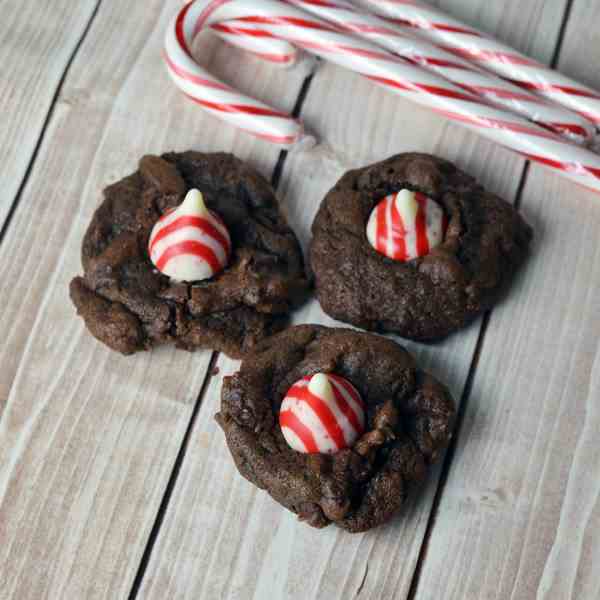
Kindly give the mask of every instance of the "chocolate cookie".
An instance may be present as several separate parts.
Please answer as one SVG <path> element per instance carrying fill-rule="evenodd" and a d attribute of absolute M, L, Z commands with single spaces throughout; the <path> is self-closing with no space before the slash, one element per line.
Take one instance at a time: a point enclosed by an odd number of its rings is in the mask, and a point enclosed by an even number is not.
<path fill-rule="evenodd" d="M 485 190 L 472 178 L 447 161 L 424 154 L 408 153 L 398 155 L 364 168 L 347 172 L 325 197 L 312 226 L 313 238 L 310 250 L 310 262 L 315 275 L 318 299 L 324 311 L 335 318 L 369 330 L 396 332 L 405 337 L 417 340 L 434 340 L 457 330 L 495 303 L 526 256 L 533 231 L 510 204 Z"/>
<path fill-rule="evenodd" d="M 98 339 L 113 349 L 127 355 L 162 343 L 173 343 L 184 349 L 213 348 L 238 358 L 258 341 L 282 327 L 285 316 L 295 302 L 302 298 L 308 288 L 299 242 L 281 214 L 273 190 L 266 180 L 232 155 L 222 153 L 208 154 L 190 151 L 141 158 L 138 171 L 105 189 L 103 202 L 96 211 L 83 240 L 82 257 L 84 276 L 74 278 L 70 286 L 71 297 L 90 332 Z M 175 281 L 157 270 L 150 260 L 148 248 L 151 231 L 158 221 L 179 205 L 190 188 L 197 188 L 218 227 L 227 228 L 228 263 L 225 269 L 211 278 L 200 282 Z"/>
<path fill-rule="evenodd" d="M 261 343 L 244 360 L 238 373 L 224 379 L 221 410 L 215 417 L 225 434 L 228 446 L 240 473 L 253 484 L 265 490 L 278 502 L 315 527 L 323 527 L 332 522 L 351 532 L 365 531 L 390 519 L 402 506 L 410 490 L 423 480 L 450 440 L 455 413 L 452 399 L 445 387 L 432 377 L 418 369 L 412 357 L 393 341 L 368 333 L 301 324 L 286 330 Z M 326 403 L 327 391 L 320 387 L 327 379 L 334 384 L 329 388 L 331 404 Z M 365 412 L 361 423 L 358 406 L 357 399 Z M 356 427 L 355 435 L 347 439 L 346 433 Z M 296 405 L 293 409 L 283 406 L 288 402 Z M 310 448 L 311 442 L 321 447 Z"/>

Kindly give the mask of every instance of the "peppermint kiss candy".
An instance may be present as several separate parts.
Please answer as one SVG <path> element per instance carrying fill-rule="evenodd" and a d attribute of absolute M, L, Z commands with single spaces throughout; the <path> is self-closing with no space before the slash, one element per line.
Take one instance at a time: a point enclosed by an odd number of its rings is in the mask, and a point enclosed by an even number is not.
<path fill-rule="evenodd" d="M 292 449 L 302 453 L 326 453 L 330 454 L 351 446 L 363 432 L 365 427 L 365 411 L 364 404 L 357 390 L 344 378 L 331 374 L 318 373 L 311 377 L 307 376 L 295 383 L 288 391 L 281 404 L 279 421 L 284 438 Z"/>
<path fill-rule="evenodd" d="M 420 193 L 403 189 L 397 193 L 386 196 L 373 210 L 369 218 L 366 231 L 368 240 L 376 251 L 392 259 L 400 261 L 406 261 L 429 254 L 430 250 L 442 242 L 447 224 L 445 215 L 441 207 L 431 199 Z"/>
<path fill-rule="evenodd" d="M 152 229 L 148 247 L 151 261 L 160 272 L 177 281 L 194 281 L 208 279 L 223 270 L 228 262 L 231 250 L 231 240 L 226 227 L 219 217 L 205 206 L 202 194 L 196 189 L 192 189 L 187 194 L 183 202 L 179 207 L 168 212 L 159 219 Z"/>

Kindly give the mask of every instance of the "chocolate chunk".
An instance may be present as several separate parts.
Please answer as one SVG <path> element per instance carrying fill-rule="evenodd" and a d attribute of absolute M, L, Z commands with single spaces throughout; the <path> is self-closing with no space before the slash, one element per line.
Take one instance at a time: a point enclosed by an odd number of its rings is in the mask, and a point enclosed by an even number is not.
<path fill-rule="evenodd" d="M 175 164 L 169 162 L 158 156 L 146 155 L 139 162 L 139 168 L 141 174 L 149 185 L 154 187 L 162 194 L 172 194 L 183 195 L 188 189 L 184 180 L 179 173 Z"/>

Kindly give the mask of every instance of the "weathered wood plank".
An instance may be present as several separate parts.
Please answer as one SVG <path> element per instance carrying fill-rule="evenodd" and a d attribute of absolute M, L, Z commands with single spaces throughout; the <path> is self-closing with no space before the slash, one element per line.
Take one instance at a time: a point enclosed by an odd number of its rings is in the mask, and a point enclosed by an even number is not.
<path fill-rule="evenodd" d="M 233 150 L 269 176 L 280 153 L 210 118 L 177 92 L 164 71 L 159 52 L 167 22 L 181 3 L 155 0 L 142 3 L 104 2 L 66 80 L 24 194 L 4 240 L 0 260 L 3 305 L 0 317 L 4 340 L 0 348 L 0 403 L 4 408 L 0 429 L 0 576 L 3 598 L 122 598 L 128 595 L 209 362 L 210 352 L 192 354 L 166 349 L 126 358 L 111 353 L 85 333 L 68 298 L 68 281 L 81 270 L 79 259 L 81 239 L 104 186 L 134 169 L 141 154 L 176 149 Z M 290 111 L 304 77 L 301 72 L 284 73 L 250 58 L 232 60 L 232 53 L 211 42 L 203 45 L 203 58 L 224 77 Z"/>
<path fill-rule="evenodd" d="M 22 2 L 8 0 L 2 3 L 2 30 L 0 34 L 0 63 L 2 67 L 2 76 L 0 80 L 0 161 L 0 181 L 2 185 L 2 194 L 0 198 L 0 225 L 1 229 L 25 175 L 52 104 L 58 86 L 70 58 L 94 11 L 98 0 L 87 0 L 75 3 L 64 0 L 60 0 L 50 3 Z"/>
<path fill-rule="evenodd" d="M 353 598 L 360 590 L 360 598 L 404 598 L 408 592 L 429 514 L 437 477 L 433 477 L 418 499 L 389 526 L 367 534 L 351 535 L 331 527 L 322 531 L 312 530 L 242 479 L 235 470 L 221 433 L 211 418 L 218 408 L 222 376 L 236 371 L 238 363 L 221 358 L 219 375 L 211 380 L 191 438 L 191 442 L 142 585 L 140 596 L 146 599 L 211 597 L 242 598 Z M 322 145 L 312 151 L 291 156 L 286 163 L 282 181 L 282 195 L 290 220 L 305 246 L 308 240 L 310 225 L 321 198 L 345 170 L 406 150 L 432 151 L 450 159 L 476 175 L 493 190 L 512 200 L 515 195 L 524 163 L 519 158 L 386 93 L 358 77 L 331 66 L 325 66 L 316 74 L 301 115 L 306 125 L 322 137 Z M 485 26 L 492 31 L 520 33 L 521 47 L 528 47 L 530 38 L 543 31 L 547 43 L 536 50 L 540 59 L 549 60 L 557 30 L 555 7 L 537 1 L 523 5 L 515 1 L 501 6 L 475 1 L 469 4 L 473 18 L 482 7 Z M 479 329 L 479 324 L 435 347 L 411 346 L 427 369 L 449 383 L 454 395 L 459 398 L 468 372 Z M 294 316 L 296 322 L 331 323 L 313 300 Z"/>
<path fill-rule="evenodd" d="M 534 255 L 507 301 L 492 314 L 457 450 L 437 516 L 419 586 L 417 599 L 520 598 L 591 600 L 600 597 L 598 566 L 600 559 L 600 444 L 600 305 L 596 294 L 600 281 L 600 206 L 598 197 L 561 180 L 533 166 L 522 196 L 522 210 L 536 228 Z M 600 75 L 590 56 L 590 48 L 600 48 L 600 7 L 591 0 L 575 0 L 569 22 L 558 68 L 599 89 Z"/>

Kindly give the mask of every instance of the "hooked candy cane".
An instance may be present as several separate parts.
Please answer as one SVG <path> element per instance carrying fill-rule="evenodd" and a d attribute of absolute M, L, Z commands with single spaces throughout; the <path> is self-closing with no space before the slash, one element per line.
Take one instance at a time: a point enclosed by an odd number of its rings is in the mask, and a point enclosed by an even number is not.
<path fill-rule="evenodd" d="M 272 0 L 196 0 L 182 9 L 168 28 L 165 46 L 165 57 L 171 77 L 188 96 L 210 112 L 255 135 L 286 147 L 296 145 L 303 137 L 301 125 L 290 116 L 236 91 L 213 76 L 195 62 L 189 50 L 194 38 L 203 28 L 230 21 L 249 23 L 255 33 L 258 29 L 263 36 L 283 40 L 363 75 L 401 96 L 411 99 L 481 134 L 557 171 L 581 184 L 600 191 L 600 157 L 582 148 L 570 144 L 556 135 L 518 116 L 483 103 L 478 97 L 435 74 L 415 66 L 404 59 L 369 42 L 341 31 L 339 27 L 286 4 Z"/>
<path fill-rule="evenodd" d="M 477 63 L 525 89 L 536 93 L 579 113 L 600 128 L 600 93 L 530 58 L 474 28 L 470 27 L 432 7 L 416 0 L 358 0 L 360 5 L 370 11 L 392 19 L 395 24 L 416 30 L 419 34 L 440 45 L 446 50 L 456 55 Z"/>

